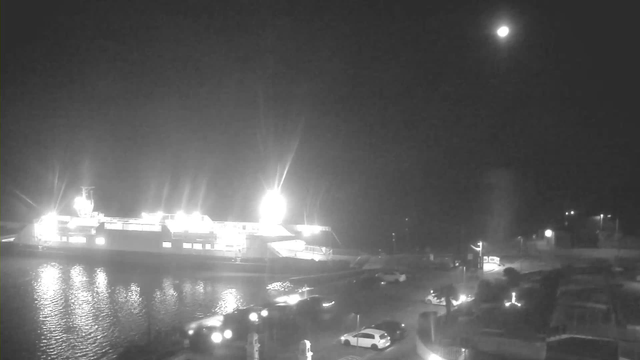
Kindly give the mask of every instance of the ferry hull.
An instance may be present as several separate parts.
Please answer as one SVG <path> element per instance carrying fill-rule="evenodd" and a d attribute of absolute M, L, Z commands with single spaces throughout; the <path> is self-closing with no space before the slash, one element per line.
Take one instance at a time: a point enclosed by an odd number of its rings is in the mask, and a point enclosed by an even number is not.
<path fill-rule="evenodd" d="M 3 243 L 1 254 L 6 255 L 46 257 L 51 258 L 76 258 L 101 263 L 120 262 L 133 263 L 149 266 L 202 268 L 227 272 L 267 274 L 313 275 L 348 270 L 351 262 L 345 260 L 329 261 L 319 261 L 282 257 L 278 257 L 269 253 L 267 247 L 260 247 L 263 251 L 246 252 L 239 257 L 232 253 L 213 251 L 176 248 L 162 248 L 162 242 L 171 241 L 170 235 L 159 233 L 152 237 L 150 233 L 144 233 L 123 232 L 117 233 L 117 243 L 114 234 L 107 234 L 107 242 L 103 245 L 96 245 L 96 237 L 105 236 L 102 234 L 85 236 L 86 242 L 81 244 L 66 242 L 38 241 L 33 235 L 33 226 L 25 228 L 17 237 L 15 241 L 10 243 Z"/>

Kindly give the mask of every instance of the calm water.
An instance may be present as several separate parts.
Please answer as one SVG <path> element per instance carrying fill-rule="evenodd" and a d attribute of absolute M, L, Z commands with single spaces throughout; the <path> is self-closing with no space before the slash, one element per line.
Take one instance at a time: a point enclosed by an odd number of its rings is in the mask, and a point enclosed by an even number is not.
<path fill-rule="evenodd" d="M 192 320 L 217 313 L 227 313 L 239 307 L 261 301 L 266 297 L 266 285 L 270 282 L 263 276 L 256 276 L 212 273 L 204 271 L 166 270 L 141 267 L 129 264 L 97 265 L 80 261 L 25 258 L 14 258 L 3 256 L 0 262 L 0 344 L 2 359 L 112 359 L 128 345 L 144 343 L 147 338 L 149 320 L 154 331 L 169 329 Z"/>

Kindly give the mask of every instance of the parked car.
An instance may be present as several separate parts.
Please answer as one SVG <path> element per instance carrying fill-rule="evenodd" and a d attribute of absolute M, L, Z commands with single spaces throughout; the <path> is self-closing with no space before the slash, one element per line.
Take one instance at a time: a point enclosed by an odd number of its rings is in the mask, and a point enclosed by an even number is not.
<path fill-rule="evenodd" d="M 384 271 L 386 272 L 381 272 L 375 275 L 379 278 L 379 279 L 383 281 L 388 283 L 391 282 L 397 282 L 395 283 L 403 282 L 407 280 L 406 274 L 402 273 L 398 271 Z"/>
<path fill-rule="evenodd" d="M 366 329 L 353 332 L 343 335 L 340 339 L 341 343 L 346 346 L 355 346 L 369 348 L 374 349 L 372 350 L 385 349 L 391 345 L 391 340 L 388 334 L 382 330 L 370 329 Z"/>
<path fill-rule="evenodd" d="M 186 343 L 191 348 L 197 350 L 209 350 L 216 343 L 213 343 L 211 337 L 214 332 L 218 332 L 223 322 L 223 317 L 219 315 L 214 316 L 195 321 L 188 324 L 184 327 L 184 331 Z"/>
<path fill-rule="evenodd" d="M 382 284 L 382 280 L 375 276 L 370 275 L 365 275 L 352 281 L 352 290 L 363 291 L 372 290 L 378 288 Z"/>
<path fill-rule="evenodd" d="M 370 329 L 374 329 L 383 331 L 387 333 L 390 337 L 392 341 L 398 341 L 405 337 L 406 331 L 405 324 L 392 320 L 386 320 L 370 326 L 363 327 L 363 330 Z"/>
<path fill-rule="evenodd" d="M 318 320 L 328 320 L 334 316 L 336 312 L 335 300 L 334 299 L 322 296 L 314 295 L 301 300 L 295 305 L 297 315 Z"/>

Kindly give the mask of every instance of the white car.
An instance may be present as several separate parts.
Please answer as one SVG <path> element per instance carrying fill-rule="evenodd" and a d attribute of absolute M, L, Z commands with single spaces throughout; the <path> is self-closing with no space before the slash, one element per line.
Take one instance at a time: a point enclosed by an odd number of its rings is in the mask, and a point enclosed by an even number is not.
<path fill-rule="evenodd" d="M 403 282 L 407 280 L 406 274 L 401 273 L 397 271 L 386 271 L 388 272 L 383 272 L 376 274 L 376 278 L 377 277 L 384 282 Z"/>
<path fill-rule="evenodd" d="M 359 331 L 349 333 L 342 336 L 340 340 L 343 345 L 349 346 L 353 345 L 354 346 L 369 348 L 376 350 L 381 349 L 385 349 L 391 345 L 391 340 L 388 334 L 383 331 L 375 329 L 364 329 Z"/>
<path fill-rule="evenodd" d="M 440 305 L 444 306 L 446 305 L 444 296 L 442 296 L 434 292 L 432 292 L 425 298 L 425 302 L 430 305 Z M 451 299 L 452 303 L 454 307 L 464 302 L 471 301 L 473 298 L 469 296 L 464 295 L 460 295 L 459 299 L 458 300 L 454 299 Z"/>

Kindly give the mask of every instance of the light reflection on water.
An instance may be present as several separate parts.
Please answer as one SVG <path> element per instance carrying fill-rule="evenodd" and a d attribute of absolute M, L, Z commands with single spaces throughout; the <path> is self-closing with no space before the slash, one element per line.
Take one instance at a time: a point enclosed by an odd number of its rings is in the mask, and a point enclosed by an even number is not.
<path fill-rule="evenodd" d="M 3 357 L 54 359 L 105 359 L 113 358 L 128 345 L 144 343 L 148 338 L 149 320 L 153 331 L 166 330 L 193 320 L 218 313 L 228 313 L 240 307 L 260 301 L 265 292 L 264 279 L 260 277 L 242 276 L 209 276 L 205 274 L 194 275 L 188 272 L 164 271 L 117 266 L 106 267 L 60 261 L 48 262 L 38 259 L 12 259 L 8 262 L 3 259 L 0 266 L 2 279 L 0 293 L 3 309 L 18 309 L 14 311 L 3 311 L 0 342 Z M 24 279 L 24 270 L 30 274 L 30 278 Z M 22 272 L 22 279 L 14 275 Z"/>
<path fill-rule="evenodd" d="M 63 352 L 64 348 L 56 345 L 59 339 L 64 338 L 65 334 L 65 319 L 63 312 L 65 297 L 65 284 L 62 277 L 62 267 L 57 264 L 47 264 L 42 266 L 38 269 L 34 284 L 36 307 L 38 314 L 39 324 L 38 326 L 41 330 L 41 336 L 39 353 L 43 354 L 48 354 L 55 358 L 64 356 Z M 0 290 L 0 295 L 4 295 L 4 291 Z M 2 299 L 1 303 L 6 302 Z"/>
<path fill-rule="evenodd" d="M 226 314 L 232 312 L 237 309 L 243 306 L 242 299 L 240 295 L 236 289 L 229 289 L 221 292 L 221 298 L 215 310 L 216 313 L 221 314 Z"/>

